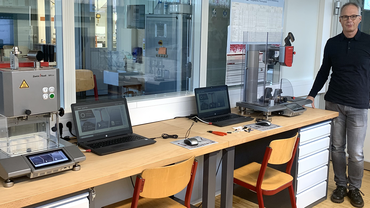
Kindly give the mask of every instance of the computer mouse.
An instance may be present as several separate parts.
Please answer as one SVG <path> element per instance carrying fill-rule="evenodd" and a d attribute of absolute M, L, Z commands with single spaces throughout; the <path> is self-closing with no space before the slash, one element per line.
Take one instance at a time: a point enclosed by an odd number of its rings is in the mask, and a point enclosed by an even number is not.
<path fill-rule="evenodd" d="M 255 123 L 257 125 L 266 126 L 270 126 L 271 124 L 271 122 L 267 120 L 261 120 Z"/>
<path fill-rule="evenodd" d="M 184 143 L 190 146 L 194 146 L 199 144 L 198 140 L 195 138 L 188 138 L 184 140 Z"/>

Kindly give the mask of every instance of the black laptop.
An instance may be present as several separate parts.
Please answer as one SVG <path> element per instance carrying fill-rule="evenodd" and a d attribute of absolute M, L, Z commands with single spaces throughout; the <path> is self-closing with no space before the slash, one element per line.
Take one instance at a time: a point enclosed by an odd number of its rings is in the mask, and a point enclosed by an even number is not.
<path fill-rule="evenodd" d="M 229 98 L 228 89 L 228 85 L 223 85 L 221 86 L 217 86 L 198 88 L 194 89 L 197 109 L 197 113 L 199 118 L 214 125 L 222 127 L 245 122 L 253 120 L 253 118 L 236 114 L 231 113 Z"/>
<path fill-rule="evenodd" d="M 91 149 L 92 152 L 98 155 L 104 155 L 138 147 L 155 143 L 155 141 L 133 133 L 126 99 L 117 99 L 113 100 L 107 100 L 73 104 L 71 105 L 74 123 L 76 128 L 76 134 L 78 145 L 85 149 Z"/>

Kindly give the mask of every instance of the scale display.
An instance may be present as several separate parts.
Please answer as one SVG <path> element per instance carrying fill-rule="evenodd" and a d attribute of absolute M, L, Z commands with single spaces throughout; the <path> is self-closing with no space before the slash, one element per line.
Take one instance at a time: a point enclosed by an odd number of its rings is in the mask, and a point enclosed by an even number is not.
<path fill-rule="evenodd" d="M 27 156 L 27 157 L 35 169 L 40 168 L 47 166 L 53 165 L 65 162 L 71 161 L 62 150 L 54 150 L 56 151 L 47 152 L 39 154 Z"/>
<path fill-rule="evenodd" d="M 293 111 L 297 111 L 304 110 L 304 108 L 300 105 L 296 103 L 288 103 L 290 104 L 286 104 L 285 106 Z"/>

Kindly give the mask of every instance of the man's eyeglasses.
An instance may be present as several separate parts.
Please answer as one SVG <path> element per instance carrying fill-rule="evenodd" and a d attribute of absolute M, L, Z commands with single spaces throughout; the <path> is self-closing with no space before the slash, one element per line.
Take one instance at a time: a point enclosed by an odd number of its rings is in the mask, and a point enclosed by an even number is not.
<path fill-rule="evenodd" d="M 349 18 L 353 21 L 359 16 L 361 15 L 352 15 L 350 16 L 344 15 L 339 17 L 343 20 L 349 20 Z"/>

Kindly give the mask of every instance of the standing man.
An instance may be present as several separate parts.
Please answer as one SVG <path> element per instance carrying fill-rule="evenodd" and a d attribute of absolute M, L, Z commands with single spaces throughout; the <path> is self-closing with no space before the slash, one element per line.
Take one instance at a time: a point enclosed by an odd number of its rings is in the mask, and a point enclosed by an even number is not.
<path fill-rule="evenodd" d="M 361 194 L 364 194 L 360 191 L 364 169 L 364 160 L 363 149 L 367 126 L 367 117 L 369 105 L 370 81 L 370 36 L 358 30 L 358 26 L 361 21 L 361 9 L 356 3 L 347 3 L 342 6 L 339 20 L 343 29 L 342 33 L 328 40 L 325 47 L 323 61 L 312 88 L 307 98 L 312 100 L 312 107 L 315 108 L 314 103 L 314 98 L 324 85 L 328 78 L 330 70 L 332 70 L 331 78 L 329 84 L 328 90 L 325 96 L 325 109 L 339 112 L 339 116 L 333 120 L 331 130 L 331 149 L 333 169 L 335 175 L 334 179 L 337 187 L 332 193 L 331 200 L 336 203 L 342 203 L 347 195 L 350 199 L 351 204 L 355 207 L 363 207 L 364 203 Z M 348 174 L 347 176 L 346 151 L 346 147 L 348 155 Z"/>

